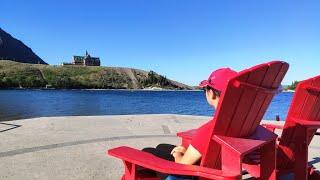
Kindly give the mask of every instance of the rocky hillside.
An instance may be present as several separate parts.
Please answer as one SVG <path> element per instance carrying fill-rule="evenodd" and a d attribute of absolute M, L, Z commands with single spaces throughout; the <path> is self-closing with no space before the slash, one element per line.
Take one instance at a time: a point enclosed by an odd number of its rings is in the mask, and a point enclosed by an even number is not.
<path fill-rule="evenodd" d="M 11 61 L 4 61 L 0 61 L 0 88 L 42 88 L 47 87 L 69 89 L 67 88 L 74 89 L 82 88 L 89 89 L 93 88 L 98 89 L 137 89 L 152 88 L 175 89 L 191 89 L 193 88 L 178 82 L 167 79 L 167 78 L 152 71 L 149 72 L 141 70 L 129 68 L 111 67 L 100 67 L 68 66 L 57 66 L 34 64 L 19 63 Z"/>
<path fill-rule="evenodd" d="M 39 64 L 48 64 L 45 62 L 38 56 L 27 46 L 22 42 L 21 41 L 16 39 L 6 32 L 0 28 L 0 60 L 12 60 L 18 62 L 26 63 Z"/>

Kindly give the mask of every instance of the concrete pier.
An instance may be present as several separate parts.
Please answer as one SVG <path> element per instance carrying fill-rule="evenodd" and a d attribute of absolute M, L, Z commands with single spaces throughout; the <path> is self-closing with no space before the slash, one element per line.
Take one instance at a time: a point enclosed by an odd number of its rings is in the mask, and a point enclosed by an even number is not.
<path fill-rule="evenodd" d="M 0 179 L 39 179 L 43 180 L 60 179 L 82 179 L 86 180 L 91 179 L 119 179 L 123 171 L 122 162 L 115 158 L 105 155 L 105 150 L 122 145 L 126 145 L 140 149 L 144 147 L 153 147 L 160 143 L 164 143 L 179 144 L 180 140 L 175 135 L 177 132 L 197 127 L 210 119 L 210 117 L 198 116 L 172 115 L 168 114 L 166 115 L 127 115 L 119 116 L 53 117 L 47 117 L 4 122 L 0 122 Z M 309 150 L 309 160 L 320 170 L 320 159 L 319 155 L 320 147 L 320 137 L 316 135 L 311 144 Z M 272 122 L 275 123 L 284 123 L 282 122 Z"/>

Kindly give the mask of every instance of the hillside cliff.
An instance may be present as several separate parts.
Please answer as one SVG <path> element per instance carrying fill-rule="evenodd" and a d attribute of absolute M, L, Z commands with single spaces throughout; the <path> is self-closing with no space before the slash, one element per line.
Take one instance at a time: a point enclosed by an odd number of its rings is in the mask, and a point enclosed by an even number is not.
<path fill-rule="evenodd" d="M 67 89 L 137 89 L 152 88 L 175 89 L 179 89 L 188 90 L 193 88 L 178 82 L 167 79 L 167 78 L 152 71 L 149 72 L 137 69 L 116 67 L 68 66 L 57 66 L 34 64 L 19 63 L 11 61 L 0 61 L 0 88 L 42 88 L 47 87 Z"/>
<path fill-rule="evenodd" d="M 27 46 L 22 42 L 21 41 L 16 39 L 6 32 L 0 28 L 0 60 L 12 60 L 18 62 L 26 63 L 39 64 L 48 64 L 44 61 L 32 51 L 32 49 Z"/>

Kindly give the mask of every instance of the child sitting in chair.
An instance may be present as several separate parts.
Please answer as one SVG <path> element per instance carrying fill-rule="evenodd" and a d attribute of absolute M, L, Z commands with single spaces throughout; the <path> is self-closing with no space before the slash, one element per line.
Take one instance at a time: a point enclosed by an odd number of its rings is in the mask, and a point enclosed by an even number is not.
<path fill-rule="evenodd" d="M 202 155 L 205 150 L 205 145 L 203 141 L 208 134 L 210 134 L 210 129 L 212 120 L 197 129 L 197 132 L 194 136 L 189 146 L 188 147 L 169 145 L 171 144 L 160 144 L 155 148 L 144 148 L 143 151 L 151 153 L 156 156 L 164 159 L 178 163 L 191 165 L 194 164 L 199 164 Z M 220 96 L 223 91 L 227 85 L 229 80 L 238 73 L 229 68 L 222 68 L 212 72 L 208 79 L 201 82 L 199 86 L 205 90 L 206 98 L 209 105 L 216 109 L 218 105 Z M 157 176 L 161 179 L 166 179 L 168 175 L 167 174 L 157 173 Z"/>

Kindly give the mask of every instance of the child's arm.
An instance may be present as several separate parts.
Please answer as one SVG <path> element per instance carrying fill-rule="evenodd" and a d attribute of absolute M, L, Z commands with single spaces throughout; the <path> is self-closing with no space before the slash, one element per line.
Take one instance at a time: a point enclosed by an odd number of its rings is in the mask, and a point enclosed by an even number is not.
<path fill-rule="evenodd" d="M 201 158 L 201 154 L 190 144 L 187 149 L 184 153 L 177 151 L 173 152 L 173 156 L 175 157 L 175 162 L 182 164 L 186 164 L 190 165 L 194 164 Z"/>

